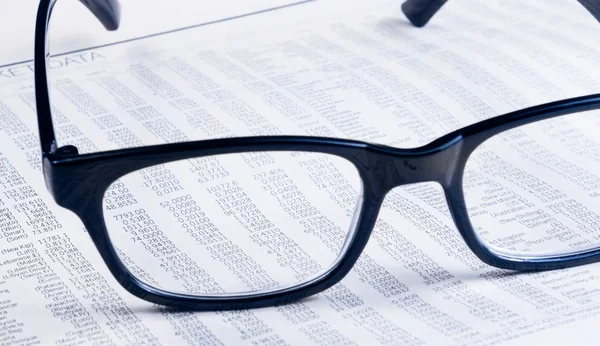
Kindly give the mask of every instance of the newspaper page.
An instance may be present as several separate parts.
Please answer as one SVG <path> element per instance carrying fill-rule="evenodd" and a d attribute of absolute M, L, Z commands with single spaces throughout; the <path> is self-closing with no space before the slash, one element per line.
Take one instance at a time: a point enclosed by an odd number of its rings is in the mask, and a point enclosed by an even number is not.
<path fill-rule="evenodd" d="M 452 1 L 423 29 L 412 28 L 399 10 L 399 2 L 384 0 L 353 4 L 321 1 L 137 41 L 52 57 L 49 62 L 54 120 L 60 145 L 73 144 L 83 153 L 174 142 L 241 136 L 306 135 L 355 139 L 402 148 L 415 148 L 458 128 L 517 109 L 598 91 L 598 23 L 574 1 Z M 387 195 L 368 245 L 352 271 L 340 283 L 319 294 L 292 304 L 249 310 L 200 312 L 176 311 L 140 300 L 123 289 L 109 272 L 79 218 L 56 204 L 43 186 L 31 62 L 0 68 L 0 345 L 503 345 L 536 343 L 589 344 L 595 340 L 594 328 L 600 317 L 600 268 L 597 264 L 545 272 L 518 273 L 487 266 L 470 251 L 454 225 L 441 186 L 431 183 L 400 186 Z M 301 152 L 253 153 L 244 155 L 205 157 L 152 167 L 117 180 L 104 195 L 104 216 L 117 252 L 128 269 L 146 283 L 172 291 L 212 294 L 266 289 L 293 284 L 327 269 L 351 228 L 353 211 L 360 200 L 361 180 L 344 159 Z M 598 216 L 593 207 L 598 181 L 598 140 L 590 133 L 549 126 L 541 133 L 514 133 L 516 158 L 490 149 L 474 161 L 473 172 L 465 182 L 467 200 L 475 201 L 474 215 L 488 215 L 481 234 L 504 233 L 492 243 L 518 251 L 534 251 L 541 242 L 556 252 L 591 243 L 577 219 L 594 229 Z M 516 232 L 520 223 L 560 236 L 537 240 Z M 583 117 L 594 126 L 600 119 L 592 112 Z M 553 142 L 552 151 L 539 143 Z"/>

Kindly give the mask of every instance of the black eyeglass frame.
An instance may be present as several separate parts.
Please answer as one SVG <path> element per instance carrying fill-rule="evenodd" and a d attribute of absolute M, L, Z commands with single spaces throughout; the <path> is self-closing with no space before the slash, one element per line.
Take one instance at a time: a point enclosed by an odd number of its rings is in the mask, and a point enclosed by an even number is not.
<path fill-rule="evenodd" d="M 124 288 L 137 297 L 156 304 L 194 310 L 222 310 L 256 308 L 290 303 L 326 290 L 343 279 L 356 262 L 366 245 L 374 226 L 385 195 L 392 189 L 401 185 L 424 182 L 437 182 L 442 186 L 453 220 L 465 242 L 480 260 L 494 267 L 520 271 L 549 270 L 588 264 L 600 260 L 600 249 L 568 255 L 525 260 L 495 253 L 486 247 L 478 238 L 469 220 L 463 193 L 463 173 L 467 159 L 474 149 L 491 137 L 505 131 L 534 122 L 573 113 L 600 109 L 600 94 L 567 99 L 524 109 L 485 120 L 452 132 L 422 147 L 409 149 L 402 149 L 359 141 L 333 138 L 298 136 L 239 137 L 157 145 L 85 154 L 79 154 L 75 146 L 58 146 L 53 127 L 46 66 L 48 57 L 47 42 L 48 23 L 55 0 L 40 0 L 35 31 L 34 66 L 36 103 L 45 183 L 57 204 L 73 212 L 80 218 L 109 270 Z M 119 258 L 110 241 L 104 220 L 102 204 L 105 191 L 111 184 L 124 175 L 147 167 L 174 161 L 221 154 L 250 152 L 252 151 L 303 151 L 324 153 L 343 157 L 355 166 L 363 182 L 363 201 L 355 232 L 344 257 L 323 275 L 303 284 L 266 293 L 239 296 L 205 297 L 166 292 L 145 284 L 129 272 Z M 110 31 L 118 28 L 120 11 L 117 0 L 82 0 Z M 421 11 L 432 11 L 424 3 L 434 4 L 446 1 L 410 0 L 403 5 L 406 14 L 406 3 L 413 5 L 413 16 L 419 12 L 414 9 L 415 4 L 421 4 Z"/>

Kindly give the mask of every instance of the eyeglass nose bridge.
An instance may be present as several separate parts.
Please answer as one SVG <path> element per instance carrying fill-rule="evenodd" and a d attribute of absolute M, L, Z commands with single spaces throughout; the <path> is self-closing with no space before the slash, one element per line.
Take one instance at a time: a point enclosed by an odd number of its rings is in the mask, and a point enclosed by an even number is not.
<path fill-rule="evenodd" d="M 386 192 L 403 185 L 427 182 L 437 182 L 445 187 L 449 187 L 457 174 L 463 171 L 458 169 L 464 165 L 463 145 L 460 137 L 440 145 L 432 143 L 423 147 L 412 149 L 401 149 L 383 150 L 376 154 L 370 161 L 369 167 L 372 183 L 379 187 Z"/>

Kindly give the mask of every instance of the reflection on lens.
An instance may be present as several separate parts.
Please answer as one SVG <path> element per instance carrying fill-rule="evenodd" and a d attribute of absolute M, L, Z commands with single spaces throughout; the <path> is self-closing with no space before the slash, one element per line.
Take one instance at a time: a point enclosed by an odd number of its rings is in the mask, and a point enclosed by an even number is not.
<path fill-rule="evenodd" d="M 329 270 L 343 253 L 354 229 L 353 216 L 361 202 L 362 184 L 356 168 L 347 160 L 329 154 L 298 152 L 251 152 L 240 154 L 229 154 L 178 161 L 150 167 L 128 174 L 112 184 L 105 193 L 103 203 L 104 217 L 111 241 L 123 263 L 132 274 L 145 283 L 164 291 L 206 296 L 229 294 L 252 294 L 261 291 L 271 291 L 309 281 Z"/>
<path fill-rule="evenodd" d="M 480 238 L 491 250 L 504 255 L 516 257 L 541 257 L 567 255 L 598 248 L 600 244 L 600 142 L 597 135 L 600 128 L 600 117 L 597 112 L 582 112 L 530 124 L 517 128 L 493 137 L 477 148 L 467 162 L 464 179 L 465 198 L 471 222 Z"/>

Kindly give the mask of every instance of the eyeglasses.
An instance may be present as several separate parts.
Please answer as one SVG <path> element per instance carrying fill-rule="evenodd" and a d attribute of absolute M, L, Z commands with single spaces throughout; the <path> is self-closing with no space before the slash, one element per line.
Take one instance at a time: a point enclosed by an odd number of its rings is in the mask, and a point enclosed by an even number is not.
<path fill-rule="evenodd" d="M 499 268 L 527 271 L 566 268 L 600 260 L 600 211 L 598 205 L 600 143 L 597 139 L 600 115 L 592 111 L 600 107 L 600 95 L 592 95 L 535 106 L 486 120 L 457 130 L 419 148 L 403 149 L 351 140 L 298 136 L 267 136 L 228 138 L 166 144 L 79 155 L 75 146 L 58 146 L 53 127 L 47 72 L 47 29 L 54 0 L 40 0 L 35 36 L 35 91 L 45 182 L 56 202 L 79 216 L 110 271 L 124 288 L 136 296 L 157 304 L 203 310 L 254 308 L 284 304 L 324 291 L 342 280 L 360 257 L 375 225 L 386 194 L 398 186 L 423 182 L 436 182 L 442 185 L 453 220 L 468 248 L 483 262 Z M 409 0 L 401 7 L 414 25 L 423 26 L 446 1 Z M 110 31 L 119 26 L 119 6 L 116 0 L 82 1 Z M 182 76 L 191 70 L 184 62 L 172 61 L 171 68 Z M 391 207 L 411 213 L 411 204 L 395 201 Z M 591 1 L 578 0 L 597 18 L 598 13 Z M 436 232 L 439 226 L 423 222 L 428 231 Z"/>

